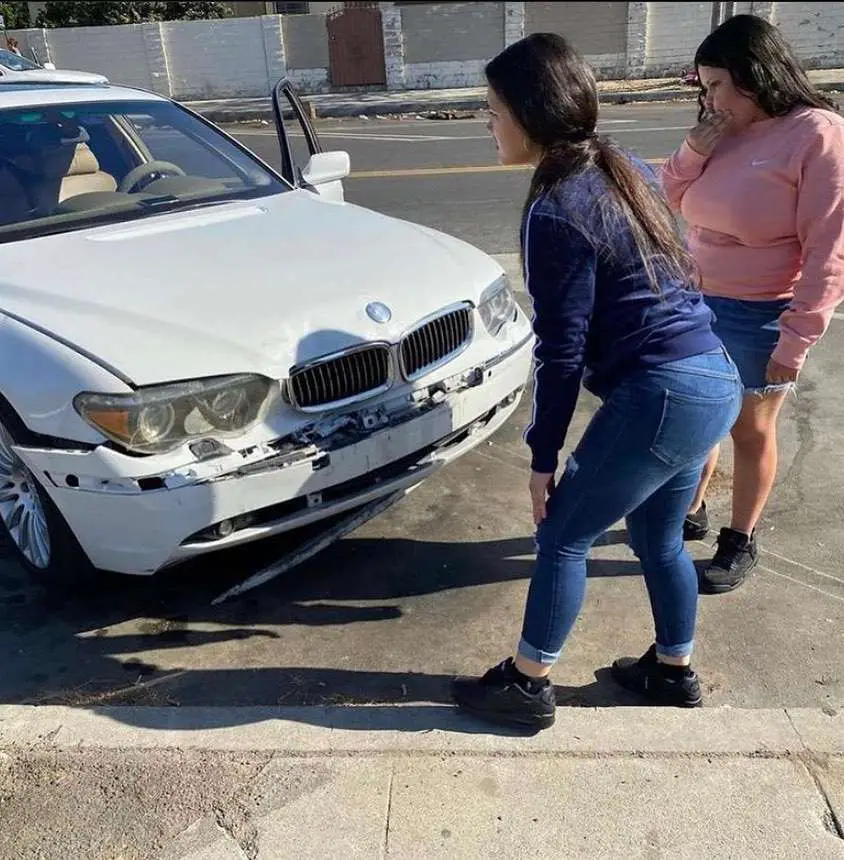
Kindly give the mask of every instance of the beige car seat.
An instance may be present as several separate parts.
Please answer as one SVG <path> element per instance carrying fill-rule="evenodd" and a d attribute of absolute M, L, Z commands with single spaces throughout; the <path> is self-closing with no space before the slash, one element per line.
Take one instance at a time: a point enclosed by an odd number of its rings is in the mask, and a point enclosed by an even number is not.
<path fill-rule="evenodd" d="M 99 162 L 87 143 L 51 141 L 47 145 L 33 146 L 27 153 L 16 160 L 16 165 L 26 178 L 26 191 L 37 214 L 43 217 L 52 213 L 59 204 L 69 198 L 91 192 L 115 192 L 118 186 L 113 176 L 100 170 Z"/>
<path fill-rule="evenodd" d="M 83 193 L 107 191 L 112 192 L 117 190 L 116 178 L 101 170 L 98 160 L 88 145 L 80 142 L 76 147 L 73 157 L 62 181 L 59 191 L 59 202 Z"/>

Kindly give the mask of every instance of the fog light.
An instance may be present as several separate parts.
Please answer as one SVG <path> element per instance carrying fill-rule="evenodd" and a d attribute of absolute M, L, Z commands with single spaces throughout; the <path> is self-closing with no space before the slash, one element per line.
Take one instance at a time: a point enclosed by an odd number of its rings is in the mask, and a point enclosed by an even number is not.
<path fill-rule="evenodd" d="M 255 517 L 251 514 L 247 514 L 236 517 L 233 521 L 235 530 L 239 531 L 251 526 L 255 520 Z"/>
<path fill-rule="evenodd" d="M 235 527 L 233 521 L 229 519 L 220 522 L 217 526 L 217 534 L 219 538 L 224 538 L 230 536 L 234 531 Z"/>

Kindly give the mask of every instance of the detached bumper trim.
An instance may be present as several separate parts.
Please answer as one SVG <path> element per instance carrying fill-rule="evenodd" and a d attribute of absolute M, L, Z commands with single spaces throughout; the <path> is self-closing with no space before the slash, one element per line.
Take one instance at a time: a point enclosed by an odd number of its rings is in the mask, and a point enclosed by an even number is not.
<path fill-rule="evenodd" d="M 185 551 L 202 552 L 262 538 L 278 531 L 281 525 L 284 531 L 292 527 L 288 524 L 297 519 L 297 515 L 322 514 L 329 508 L 332 514 L 365 503 L 371 499 L 422 481 L 431 473 L 457 454 L 450 456 L 452 449 L 458 448 L 476 432 L 487 426 L 501 410 L 513 404 L 521 396 L 522 388 L 509 395 L 478 419 L 421 449 L 371 472 L 325 489 L 314 497 L 303 495 L 251 512 L 245 520 L 247 525 L 224 536 L 216 536 L 222 521 L 205 528 L 185 538 L 177 552 Z"/>

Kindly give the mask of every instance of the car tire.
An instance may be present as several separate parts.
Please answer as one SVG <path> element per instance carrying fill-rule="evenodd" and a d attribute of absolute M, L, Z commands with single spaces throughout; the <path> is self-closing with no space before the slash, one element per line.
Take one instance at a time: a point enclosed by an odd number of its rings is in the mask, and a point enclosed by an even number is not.
<path fill-rule="evenodd" d="M 37 479 L 12 448 L 16 441 L 5 424 L 0 421 L 0 535 L 19 563 L 31 574 L 48 587 L 63 587 L 82 584 L 92 578 L 95 570 L 58 509 Z"/>

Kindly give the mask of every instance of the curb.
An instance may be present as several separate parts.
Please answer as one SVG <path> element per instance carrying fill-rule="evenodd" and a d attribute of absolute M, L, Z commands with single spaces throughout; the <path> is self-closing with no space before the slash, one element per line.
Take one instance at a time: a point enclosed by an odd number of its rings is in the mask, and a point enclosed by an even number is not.
<path fill-rule="evenodd" d="M 421 704 L 417 705 L 298 707 L 132 707 L 0 706 L 0 750 L 56 751 L 63 749 L 192 749 L 216 751 L 258 751 L 277 750 L 299 755 L 448 754 L 495 756 L 535 754 L 580 757 L 623 756 L 710 756 L 785 757 L 795 755 L 844 756 L 844 712 L 818 708 L 762 709 L 705 708 L 691 711 L 661 708 L 558 708 L 556 725 L 532 737 L 488 727 L 446 705 Z"/>
<path fill-rule="evenodd" d="M 486 98 L 479 96 L 438 101 L 418 99 L 392 102 L 376 102 L 368 104 L 340 104 L 321 107 L 303 95 L 302 101 L 312 106 L 318 119 L 385 116 L 446 111 L 473 111 L 483 109 L 486 104 Z M 193 109 L 212 122 L 225 123 L 273 120 L 273 110 L 269 103 L 262 107 L 228 107 L 203 109 L 202 105 L 194 103 Z M 691 90 L 687 91 L 649 92 L 624 92 L 600 94 L 600 103 L 621 104 L 632 102 L 692 100 L 697 94 Z"/>
<path fill-rule="evenodd" d="M 387 116 L 412 113 L 428 113 L 446 111 L 473 111 L 485 108 L 486 98 L 479 96 L 438 101 L 415 99 L 393 102 L 374 102 L 369 104 L 347 103 L 321 107 L 304 95 L 303 101 L 312 106 L 318 118 L 323 119 L 337 118 Z M 697 89 L 690 88 L 655 91 L 628 91 L 599 93 L 599 103 L 619 105 L 633 103 L 694 101 L 697 97 Z M 192 108 L 209 120 L 216 123 L 228 123 L 273 120 L 273 111 L 269 101 L 265 106 L 243 107 L 236 106 L 204 109 L 201 103 L 193 102 Z M 844 91 L 844 82 L 818 83 L 817 88 L 824 92 L 835 92 Z"/>

